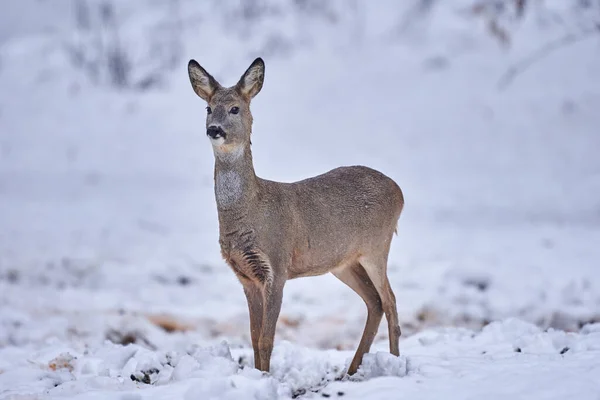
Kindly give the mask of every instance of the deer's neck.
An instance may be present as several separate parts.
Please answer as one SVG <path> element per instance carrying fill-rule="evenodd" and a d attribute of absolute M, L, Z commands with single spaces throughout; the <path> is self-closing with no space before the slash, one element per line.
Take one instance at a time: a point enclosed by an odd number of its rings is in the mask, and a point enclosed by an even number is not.
<path fill-rule="evenodd" d="M 219 149 L 215 148 L 215 193 L 217 205 L 219 213 L 236 212 L 246 210 L 250 207 L 258 192 L 259 188 L 253 165 L 250 145 L 248 144 L 242 148 L 230 149 Z"/>

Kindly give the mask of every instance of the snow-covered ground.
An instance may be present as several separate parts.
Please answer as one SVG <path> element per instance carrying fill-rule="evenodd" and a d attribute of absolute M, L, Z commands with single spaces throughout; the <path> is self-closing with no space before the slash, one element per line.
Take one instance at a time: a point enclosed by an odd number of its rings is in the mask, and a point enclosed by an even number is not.
<path fill-rule="evenodd" d="M 411 397 L 597 399 L 600 394 L 600 156 L 600 36 L 575 43 L 539 61 L 502 92 L 496 84 L 508 67 L 544 44 L 573 30 L 569 25 L 549 23 L 539 9 L 517 25 L 510 49 L 498 45 L 476 19 L 465 19 L 462 6 L 443 4 L 421 22 L 397 26 L 403 14 L 391 3 L 356 2 L 363 21 L 342 15 L 336 24 L 294 18 L 285 13 L 256 22 L 256 30 L 223 32 L 223 21 L 191 2 L 184 2 L 184 15 L 195 15 L 185 27 L 184 57 L 159 86 L 150 90 L 118 90 L 92 83 L 70 60 L 64 49 L 68 29 L 22 30 L 4 39 L 0 49 L 0 397 L 151 398 L 287 398 L 291 396 L 362 398 Z M 385 322 L 358 378 L 340 380 L 362 332 L 366 310 L 359 297 L 331 276 L 290 281 L 286 287 L 271 375 L 265 377 L 252 368 L 247 311 L 241 287 L 219 256 L 217 222 L 212 184 L 213 153 L 203 131 L 204 105 L 191 90 L 186 73 L 187 58 L 195 58 L 224 84 L 233 84 L 258 53 L 266 58 L 266 85 L 254 101 L 253 151 L 257 174 L 268 179 L 292 182 L 341 165 L 366 164 L 396 179 L 406 195 L 406 205 L 390 256 L 389 274 L 397 298 L 403 334 L 400 359 L 387 354 Z M 160 2 L 152 2 L 123 21 L 122 33 L 138 53 L 145 46 L 144 33 Z M 277 35 L 284 37 L 285 46 L 272 44 Z M 547 7 L 563 7 L 557 0 Z"/>
<path fill-rule="evenodd" d="M 424 399 L 455 398 L 526 399 L 597 399 L 600 392 L 598 353 L 600 349 L 600 324 L 588 325 L 577 334 L 551 330 L 545 332 L 533 325 L 517 320 L 491 323 L 478 333 L 465 329 L 453 328 L 430 330 L 411 336 L 403 342 L 403 356 L 392 356 L 380 345 L 366 356 L 357 374 L 350 379 L 343 376 L 346 360 L 353 353 L 345 351 L 322 351 L 310 349 L 288 342 L 279 342 L 272 357 L 272 374 L 266 375 L 246 364 L 251 350 L 231 348 L 225 343 L 208 347 L 200 347 L 181 337 L 176 343 L 161 343 L 160 349 L 154 351 L 135 344 L 121 346 L 107 341 L 89 348 L 76 341 L 68 343 L 57 341 L 40 346 L 15 347 L 0 349 L 1 365 L 11 366 L 0 377 L 0 384 L 8 388 L 7 393 L 43 393 L 49 398 L 98 399 L 269 399 L 305 396 L 309 398 L 389 399 L 404 397 L 416 397 Z"/>

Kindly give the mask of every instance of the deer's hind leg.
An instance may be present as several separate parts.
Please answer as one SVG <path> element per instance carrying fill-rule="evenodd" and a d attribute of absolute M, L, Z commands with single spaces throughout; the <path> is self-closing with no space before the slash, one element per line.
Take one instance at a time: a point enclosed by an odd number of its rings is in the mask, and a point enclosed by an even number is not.
<path fill-rule="evenodd" d="M 348 369 L 348 375 L 353 375 L 358 369 L 362 361 L 364 354 L 369 351 L 379 327 L 383 314 L 382 302 L 378 293 L 373 283 L 364 269 L 358 262 L 341 270 L 331 271 L 334 275 L 357 293 L 362 298 L 366 305 L 368 313 L 364 331 L 361 340 L 354 357 Z"/>
<path fill-rule="evenodd" d="M 399 355 L 399 339 L 401 334 L 401 330 L 399 324 L 396 303 L 396 299 L 387 276 L 387 256 L 379 258 L 372 258 L 361 257 L 360 262 L 374 285 L 381 299 L 383 310 L 385 313 L 388 325 L 390 353 L 397 356 Z"/>

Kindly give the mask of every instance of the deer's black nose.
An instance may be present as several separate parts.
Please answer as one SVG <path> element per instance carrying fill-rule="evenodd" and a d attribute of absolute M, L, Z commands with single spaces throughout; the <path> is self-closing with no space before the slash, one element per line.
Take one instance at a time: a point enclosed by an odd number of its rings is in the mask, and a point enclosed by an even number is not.
<path fill-rule="evenodd" d="M 214 139 L 221 138 L 219 137 L 225 138 L 226 134 L 225 133 L 222 129 L 221 127 L 213 125 L 212 125 L 208 127 L 207 131 L 207 135 Z"/>

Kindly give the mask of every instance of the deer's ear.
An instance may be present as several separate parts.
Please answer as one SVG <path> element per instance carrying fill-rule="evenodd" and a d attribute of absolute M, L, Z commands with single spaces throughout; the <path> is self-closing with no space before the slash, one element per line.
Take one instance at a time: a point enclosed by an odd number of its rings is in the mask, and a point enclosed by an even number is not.
<path fill-rule="evenodd" d="M 219 84 L 199 63 L 192 59 L 188 64 L 188 72 L 190 81 L 194 91 L 200 97 L 206 101 L 209 102 L 211 98 L 219 86 Z"/>
<path fill-rule="evenodd" d="M 262 58 L 257 58 L 250 66 L 242 76 L 236 86 L 239 92 L 249 100 L 258 94 L 262 88 L 264 79 L 265 65 Z"/>

